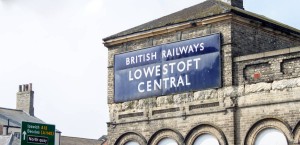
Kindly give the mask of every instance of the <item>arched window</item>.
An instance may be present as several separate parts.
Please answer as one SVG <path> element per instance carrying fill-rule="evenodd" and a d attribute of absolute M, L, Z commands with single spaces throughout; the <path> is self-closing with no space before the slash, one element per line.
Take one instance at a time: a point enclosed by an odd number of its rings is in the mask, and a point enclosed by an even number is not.
<path fill-rule="evenodd" d="M 161 140 L 158 144 L 159 145 L 178 145 L 178 143 L 173 139 L 169 138 L 165 138 Z"/>
<path fill-rule="evenodd" d="M 125 144 L 126 145 L 139 145 L 139 143 L 134 141 L 130 141 Z"/>
<path fill-rule="evenodd" d="M 194 142 L 193 145 L 219 145 L 219 143 L 217 139 L 213 136 L 209 134 L 202 134 L 204 135 L 200 135 Z"/>
<path fill-rule="evenodd" d="M 287 140 L 284 134 L 280 131 L 276 129 L 272 128 L 267 128 L 269 129 L 265 129 L 259 133 L 258 134 L 256 138 L 255 143 L 254 145 L 273 145 L 271 144 L 276 145 L 274 144 L 279 145 L 288 145 Z"/>

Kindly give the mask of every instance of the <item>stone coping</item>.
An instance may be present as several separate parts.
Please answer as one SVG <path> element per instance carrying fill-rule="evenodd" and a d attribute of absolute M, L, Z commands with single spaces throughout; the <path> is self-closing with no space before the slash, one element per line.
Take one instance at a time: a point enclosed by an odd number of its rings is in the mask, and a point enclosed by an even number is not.
<path fill-rule="evenodd" d="M 280 55 L 293 53 L 298 52 L 300 52 L 300 46 L 297 47 L 289 48 L 277 50 L 271 51 L 260 53 L 259 53 L 248 55 L 243 56 L 235 57 L 233 61 L 236 62 L 238 62 L 250 60 L 259 59 L 269 57 Z"/>

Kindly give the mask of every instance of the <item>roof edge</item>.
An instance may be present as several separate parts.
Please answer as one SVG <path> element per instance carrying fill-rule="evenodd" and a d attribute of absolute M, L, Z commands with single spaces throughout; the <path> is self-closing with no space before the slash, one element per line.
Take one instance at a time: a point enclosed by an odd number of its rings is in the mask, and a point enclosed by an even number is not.
<path fill-rule="evenodd" d="M 299 35 L 300 35 L 300 30 L 291 26 L 288 25 L 275 20 L 269 18 L 262 15 L 257 14 L 249 11 L 243 10 L 236 8 L 232 8 L 231 12 L 232 11 L 235 14 L 239 15 L 243 17 L 252 19 L 256 20 L 261 21 L 264 23 L 270 24 L 265 26 L 273 27 L 271 26 L 275 27 L 282 28 L 278 30 L 283 31 L 291 31 Z"/>
<path fill-rule="evenodd" d="M 300 35 L 300 30 L 272 19 L 266 17 L 262 15 L 260 15 L 247 11 L 237 8 L 232 8 L 229 12 L 217 15 L 209 16 L 209 17 L 191 20 L 175 24 L 169 26 L 165 26 L 148 30 L 144 31 L 141 31 L 122 36 L 121 36 L 114 38 L 110 38 L 108 37 L 103 39 L 103 44 L 107 47 L 130 41 L 144 38 L 154 36 L 171 32 L 181 30 L 187 28 L 193 27 L 195 26 L 191 24 L 197 24 L 197 26 L 202 25 L 208 24 L 225 20 L 232 18 L 232 14 L 235 14 L 242 17 L 251 19 L 256 20 L 262 22 L 264 26 L 273 28 L 273 29 L 287 33 L 293 33 L 297 35 Z"/>
<path fill-rule="evenodd" d="M 241 1 L 243 0 L 204 0 L 204 1 L 200 3 L 183 9 L 166 15 L 153 20 L 137 26 L 120 32 L 104 38 L 101 40 L 106 41 L 113 39 L 130 35 L 143 32 L 150 31 L 156 29 L 170 26 L 188 22 L 197 20 L 202 19 L 204 19 L 208 17 L 215 16 L 223 14 L 230 12 L 231 9 L 235 7 L 231 4 L 231 1 Z M 187 10 L 199 5 L 206 3 L 207 2 L 213 2 L 215 6 L 216 5 L 217 5 L 223 8 L 224 7 L 228 8 L 228 9 L 222 12 L 216 14 L 210 15 L 211 14 L 201 17 L 199 17 L 182 21 L 178 22 L 167 23 L 167 24 L 160 26 L 156 26 L 152 28 L 148 29 L 144 29 L 122 34 L 119 33 L 125 32 L 129 30 L 133 29 L 142 25 L 156 21 L 163 18 L 168 17 L 177 13 L 179 13 Z M 238 7 L 236 7 L 236 8 L 240 8 Z M 232 2 L 234 3 L 236 2 Z"/>
<path fill-rule="evenodd" d="M 23 110 L 19 109 L 14 109 L 10 108 L 0 107 L 0 109 L 10 110 L 14 111 L 18 111 L 23 112 Z"/>
<path fill-rule="evenodd" d="M 169 26 L 165 26 L 148 30 L 144 31 L 137 32 L 122 36 L 121 36 L 114 38 L 108 39 L 110 38 L 104 38 L 103 40 L 104 42 L 103 43 L 106 47 L 111 46 L 125 42 L 135 40 L 149 37 L 159 35 L 176 31 L 197 26 L 205 25 L 221 21 L 227 20 L 232 18 L 232 14 L 231 12 L 227 12 L 227 13 L 220 14 L 207 17 L 198 19 L 191 20 L 175 24 Z"/>
<path fill-rule="evenodd" d="M 88 138 L 78 137 L 68 136 L 64 136 L 62 135 L 61 137 L 74 138 L 80 139 L 91 140 L 95 140 L 100 141 L 98 139 L 94 139 Z"/>

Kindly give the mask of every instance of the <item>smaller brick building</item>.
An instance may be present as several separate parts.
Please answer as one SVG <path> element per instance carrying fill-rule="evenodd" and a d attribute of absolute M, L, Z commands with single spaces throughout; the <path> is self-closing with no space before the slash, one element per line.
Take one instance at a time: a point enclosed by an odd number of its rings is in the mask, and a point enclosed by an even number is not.
<path fill-rule="evenodd" d="M 244 10 L 242 0 L 207 0 L 207 1 L 141 25 L 116 34 L 103 39 L 105 45 L 108 49 L 108 100 L 110 119 L 108 126 L 109 145 L 164 145 L 169 144 L 190 145 L 195 144 L 200 145 L 204 143 L 212 145 L 258 145 L 266 143 L 271 144 L 275 141 L 281 145 L 293 145 L 300 144 L 300 61 L 300 31 L 294 28 L 254 13 Z M 122 83 L 120 74 L 126 74 L 131 71 L 137 70 L 138 65 L 126 70 L 119 71 L 119 68 L 126 68 L 130 63 L 121 66 L 117 62 L 121 59 L 131 58 L 131 54 L 139 52 L 152 52 L 158 48 L 164 49 L 168 46 L 192 41 L 196 38 L 205 39 L 213 35 L 220 35 L 220 75 L 221 85 L 217 87 L 180 91 L 182 87 L 172 93 L 164 95 L 155 95 L 143 94 L 141 88 L 138 96 L 134 93 L 119 100 L 115 98 L 122 96 L 115 88 L 120 86 L 115 82 Z M 128 83 L 122 89 L 131 92 L 133 88 L 130 82 L 135 82 L 130 78 Z M 199 80 L 204 78 L 208 81 L 214 77 L 207 78 L 203 76 Z M 135 73 L 136 79 L 140 79 L 139 73 Z M 265 138 L 266 136 L 273 137 L 274 139 Z M 202 53 L 198 55 L 203 59 Z"/>
<path fill-rule="evenodd" d="M 3 143 L 4 141 L 3 145 L 17 145 L 21 144 L 21 129 L 22 123 L 23 121 L 36 123 L 45 124 L 45 122 L 35 116 L 34 115 L 34 92 L 32 89 L 32 85 L 31 83 L 29 84 L 19 85 L 19 89 L 17 93 L 16 108 L 17 109 L 3 108 L 0 107 L 0 144 L 2 139 Z M 55 144 L 57 145 L 61 145 L 60 142 L 61 132 L 58 130 L 56 130 L 55 135 Z"/>
<path fill-rule="evenodd" d="M 16 109 L 4 108 L 0 107 L 0 145 L 20 145 L 21 143 L 21 129 L 22 123 L 23 121 L 36 123 L 45 124 L 45 122 L 35 116 L 34 115 L 34 92 L 32 89 L 32 84 L 30 83 L 30 84 L 19 85 L 19 90 L 17 93 Z M 56 130 L 55 139 L 55 145 L 105 145 L 107 144 L 107 140 L 106 136 L 104 136 L 97 140 L 98 139 L 91 139 L 75 137 L 63 136 L 61 136 L 61 132 L 58 130 Z"/>
<path fill-rule="evenodd" d="M 99 140 L 93 139 L 82 138 L 76 137 L 65 136 L 61 136 L 61 145 L 107 145 L 106 138 L 100 138 Z"/>

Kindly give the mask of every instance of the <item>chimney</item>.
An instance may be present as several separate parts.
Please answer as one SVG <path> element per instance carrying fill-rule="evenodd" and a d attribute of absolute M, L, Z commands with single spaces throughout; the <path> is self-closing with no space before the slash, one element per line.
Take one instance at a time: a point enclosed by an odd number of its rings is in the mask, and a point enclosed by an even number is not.
<path fill-rule="evenodd" d="M 31 83 L 29 84 L 19 85 L 19 91 L 17 93 L 17 108 L 15 109 L 22 110 L 32 116 L 34 116 L 34 106 L 33 108 L 34 102 L 34 91 L 32 91 L 32 85 Z"/>
<path fill-rule="evenodd" d="M 221 0 L 221 1 L 226 3 L 234 7 L 241 8 L 239 9 L 244 9 L 243 6 L 243 0 Z"/>

